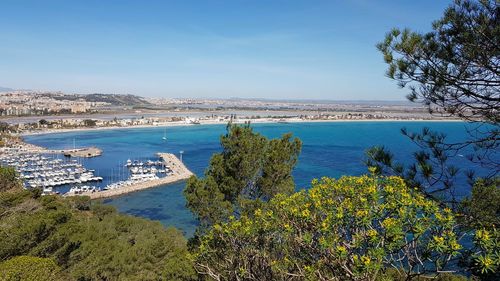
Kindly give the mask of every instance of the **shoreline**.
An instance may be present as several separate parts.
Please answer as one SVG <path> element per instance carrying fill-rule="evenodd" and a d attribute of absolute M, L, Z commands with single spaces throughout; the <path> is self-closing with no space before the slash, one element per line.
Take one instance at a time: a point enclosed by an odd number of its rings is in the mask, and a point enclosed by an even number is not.
<path fill-rule="evenodd" d="M 38 131 L 24 132 L 16 135 L 20 136 L 28 136 L 52 134 L 77 132 L 100 131 L 109 130 L 130 129 L 153 128 L 176 127 L 182 127 L 202 125 L 225 125 L 227 122 L 200 120 L 200 124 L 190 124 L 183 121 L 177 121 L 154 125 L 140 125 L 118 126 L 101 127 L 79 128 L 57 129 L 50 129 Z M 331 123 L 354 122 L 464 122 L 463 120 L 457 119 L 397 119 L 393 118 L 379 119 L 359 119 L 321 120 L 314 120 L 292 119 L 281 122 L 277 119 L 266 119 L 263 118 L 259 119 L 240 119 L 234 122 L 236 124 L 243 124 L 248 121 L 252 124 L 270 124 L 274 123 L 278 124 L 297 123 Z"/>

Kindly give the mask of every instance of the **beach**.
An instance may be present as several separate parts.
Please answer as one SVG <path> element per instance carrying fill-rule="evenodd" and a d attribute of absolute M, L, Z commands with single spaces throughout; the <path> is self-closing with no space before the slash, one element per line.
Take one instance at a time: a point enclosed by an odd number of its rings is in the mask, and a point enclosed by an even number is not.
<path fill-rule="evenodd" d="M 421 118 L 407 119 L 392 118 L 376 119 L 312 119 L 290 118 L 283 120 L 276 118 L 249 118 L 247 119 L 237 119 L 232 122 L 236 124 L 242 124 L 249 122 L 252 124 L 281 123 L 309 123 L 340 122 L 423 122 L 421 121 L 430 122 L 463 122 L 463 120 L 455 119 L 425 119 Z M 105 130 L 110 130 L 142 128 L 169 127 L 189 126 L 208 125 L 215 125 L 228 124 L 228 120 L 221 121 L 213 120 L 204 120 L 200 119 L 198 124 L 190 124 L 183 121 L 175 121 L 158 124 L 148 125 L 109 126 L 103 127 L 77 128 L 61 129 L 45 129 L 33 131 L 28 131 L 20 133 L 19 136 L 24 136 L 44 134 L 51 134 L 73 132 L 98 131 Z"/>

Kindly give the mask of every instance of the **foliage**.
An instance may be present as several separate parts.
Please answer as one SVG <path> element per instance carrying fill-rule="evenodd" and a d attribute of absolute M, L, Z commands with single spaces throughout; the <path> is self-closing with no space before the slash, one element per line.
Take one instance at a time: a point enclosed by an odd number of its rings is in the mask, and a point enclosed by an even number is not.
<path fill-rule="evenodd" d="M 14 168 L 10 167 L 8 167 L 0 166 L 0 192 L 8 191 L 9 190 L 16 189 L 20 188 L 21 184 L 20 183 L 17 179 L 17 174 Z"/>
<path fill-rule="evenodd" d="M 388 65 L 387 76 L 397 81 L 399 85 L 410 89 L 409 100 L 426 105 L 430 113 L 457 117 L 470 123 L 467 127 L 468 139 L 460 142 L 450 142 L 444 134 L 424 128 L 421 133 L 414 133 L 402 128 L 402 133 L 421 148 L 414 155 L 414 163 L 406 166 L 396 162 L 392 153 L 383 147 L 373 147 L 367 151 L 367 165 L 374 168 L 378 174 L 402 176 L 409 186 L 418 188 L 428 197 L 453 208 L 459 214 L 461 231 L 465 237 L 473 236 L 462 258 L 474 274 L 485 280 L 498 280 L 498 251 L 497 233 L 499 218 L 499 190 L 498 185 L 500 130 L 498 109 L 500 105 L 500 55 L 500 8 L 497 0 L 456 0 L 452 6 L 445 10 L 443 17 L 433 24 L 433 31 L 423 34 L 407 29 L 403 30 L 395 29 L 388 33 L 384 41 L 377 45 Z M 461 169 L 450 164 L 450 158 L 461 157 L 471 163 L 480 165 L 488 172 L 479 179 L 472 171 L 463 171 L 473 185 L 471 197 L 462 202 L 456 195 L 456 179 Z M 483 237 L 490 238 L 487 243 Z"/>
<path fill-rule="evenodd" d="M 311 190 L 298 192 L 290 196 L 278 195 L 263 208 L 256 210 L 252 217 L 244 215 L 237 219 L 233 218 L 227 223 L 216 224 L 202 240 L 196 254 L 196 268 L 200 273 L 216 280 L 277 280 L 299 279 L 304 280 L 376 280 L 378 274 L 384 272 L 385 267 L 396 267 L 406 278 L 440 271 L 446 268 L 450 259 L 458 255 L 461 248 L 454 231 L 455 219 L 450 209 L 442 209 L 433 201 L 427 199 L 417 191 L 407 187 L 402 179 L 397 177 L 384 177 L 362 176 L 358 177 L 343 177 L 338 180 L 327 178 L 313 181 Z"/>
<path fill-rule="evenodd" d="M 479 229 L 474 232 L 474 243 L 475 247 L 470 255 L 464 256 L 468 258 L 469 266 L 473 274 L 482 278 L 481 280 L 500 280 L 500 232 L 494 228 L 493 230 Z"/>
<path fill-rule="evenodd" d="M 431 113 L 447 114 L 471 122 L 468 127 L 468 140 L 459 142 L 449 142 L 445 135 L 425 129 L 420 133 L 414 133 L 403 130 L 403 134 L 407 136 L 422 149 L 415 154 L 415 163 L 407 167 L 392 162 L 392 154 L 382 147 L 372 148 L 368 153 L 369 163 L 393 174 L 405 177 L 409 183 L 413 183 L 429 195 L 434 196 L 439 193 L 446 192 L 445 197 L 453 203 L 457 203 L 454 190 L 454 181 L 459 170 L 449 164 L 449 159 L 458 156 L 463 157 L 488 169 L 491 173 L 481 176 L 489 178 L 497 177 L 500 166 L 499 159 L 500 121 L 498 111 L 500 104 L 500 61 L 499 57 L 500 49 L 500 8 L 496 0 L 458 0 L 444 12 L 443 18 L 433 23 L 433 31 L 423 34 L 407 30 L 395 29 L 388 33 L 384 41 L 377 45 L 388 65 L 387 75 L 398 82 L 401 87 L 409 87 L 411 91 L 408 97 L 411 101 L 423 103 Z M 468 177 L 473 178 L 474 174 L 466 171 Z"/>
<path fill-rule="evenodd" d="M 241 126 L 229 124 L 227 128 L 227 134 L 221 137 L 220 141 L 223 151 L 212 156 L 209 166 L 205 173 L 205 178 L 200 179 L 194 176 L 188 180 L 184 193 L 187 200 L 187 207 L 193 212 L 200 222 L 201 226 L 198 230 L 198 234 L 202 233 L 213 224 L 227 220 L 229 216 L 253 212 L 253 210 L 279 193 L 291 194 L 294 190 L 294 182 L 291 173 L 296 163 L 301 147 L 300 139 L 292 139 L 291 134 L 285 134 L 279 139 L 268 140 L 263 136 L 253 131 L 249 124 Z"/>
<path fill-rule="evenodd" d="M 60 273 L 61 270 L 53 260 L 48 258 L 42 258 L 27 256 L 19 256 L 0 263 L 0 280 L 9 281 L 43 281 L 62 280 L 62 277 Z"/>
<path fill-rule="evenodd" d="M 27 190 L 18 192 L 0 193 L 0 260 L 7 260 L 25 255 L 53 259 L 56 263 L 70 279 L 81 280 L 193 280 L 195 274 L 187 248 L 186 241 L 178 230 L 171 228 L 166 229 L 159 223 L 119 214 L 111 207 L 93 203 L 89 209 L 90 201 L 86 198 L 75 198 L 67 199 L 54 196 L 40 196 Z"/>
<path fill-rule="evenodd" d="M 51 123 L 45 119 L 40 119 L 38 123 L 41 125 L 48 125 Z"/>
<path fill-rule="evenodd" d="M 488 230 L 496 229 L 500 229 L 500 191 L 499 187 L 500 183 L 500 178 L 495 179 L 490 181 L 481 179 L 476 182 L 472 189 L 471 196 L 462 201 L 460 213 L 462 217 L 463 225 L 473 229 L 479 229 L 484 228 Z"/>
<path fill-rule="evenodd" d="M 384 41 L 377 45 L 389 67 L 387 73 L 390 78 L 397 80 L 401 87 L 409 86 L 412 92 L 408 97 L 411 101 L 421 99 L 428 107 L 431 112 L 437 107 L 444 112 L 461 118 L 472 119 L 478 118 L 497 124 L 500 120 L 497 112 L 500 100 L 499 91 L 500 84 L 499 63 L 500 30 L 498 1 L 492 0 L 475 1 L 471 0 L 456 0 L 454 4 L 444 12 L 443 18 L 433 23 L 433 31 L 425 34 L 404 30 L 395 29 L 388 33 Z"/>
<path fill-rule="evenodd" d="M 10 127 L 11 126 L 7 123 L 2 121 L 0 121 L 0 132 L 4 132 L 2 133 L 9 131 Z"/>
<path fill-rule="evenodd" d="M 84 119 L 83 122 L 84 122 L 84 126 L 88 127 L 92 127 L 96 126 L 97 121 L 96 120 L 88 119 Z"/>

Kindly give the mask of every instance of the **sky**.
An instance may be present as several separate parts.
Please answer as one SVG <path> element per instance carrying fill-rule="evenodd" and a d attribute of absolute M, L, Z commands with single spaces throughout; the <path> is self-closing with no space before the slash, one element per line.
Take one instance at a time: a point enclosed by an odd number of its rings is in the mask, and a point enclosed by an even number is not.
<path fill-rule="evenodd" d="M 451 1 L 437 0 L 392 0 L 335 0 L 325 1 L 303 0 L 226 0 L 133 1 L 117 0 L 45 1 L 0 0 L 0 86 L 23 89 L 63 91 L 69 93 L 96 93 L 133 94 L 152 97 L 247 98 L 344 100 L 402 100 L 409 90 L 397 88 L 396 83 L 385 76 L 386 66 L 375 46 L 394 27 L 407 27 L 420 32 L 430 31 L 432 22 L 440 17 Z"/>

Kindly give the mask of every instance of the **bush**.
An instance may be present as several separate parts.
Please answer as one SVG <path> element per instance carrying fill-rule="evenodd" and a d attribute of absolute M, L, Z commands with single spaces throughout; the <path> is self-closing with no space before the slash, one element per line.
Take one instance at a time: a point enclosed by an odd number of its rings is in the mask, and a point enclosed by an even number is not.
<path fill-rule="evenodd" d="M 61 280 L 60 269 L 52 259 L 27 256 L 19 256 L 0 263 L 0 280 L 11 281 L 17 281 L 21 280 L 26 281 L 44 281 Z"/>
<path fill-rule="evenodd" d="M 385 267 L 398 267 L 406 279 L 445 269 L 448 259 L 457 256 L 461 247 L 454 232 L 455 220 L 453 213 L 448 209 L 442 209 L 433 201 L 427 199 L 417 191 L 407 187 L 401 178 L 363 176 L 359 177 L 343 177 L 338 180 L 327 178 L 313 181 L 311 189 L 288 196 L 280 195 L 275 198 L 263 209 L 258 209 L 253 215 L 234 218 L 228 223 L 217 224 L 202 240 L 195 257 L 198 271 L 215 279 L 219 278 L 224 280 L 251 279 L 263 280 L 286 279 L 290 276 L 307 280 L 375 280 Z M 402 268 L 401 260 L 405 261 Z"/>

